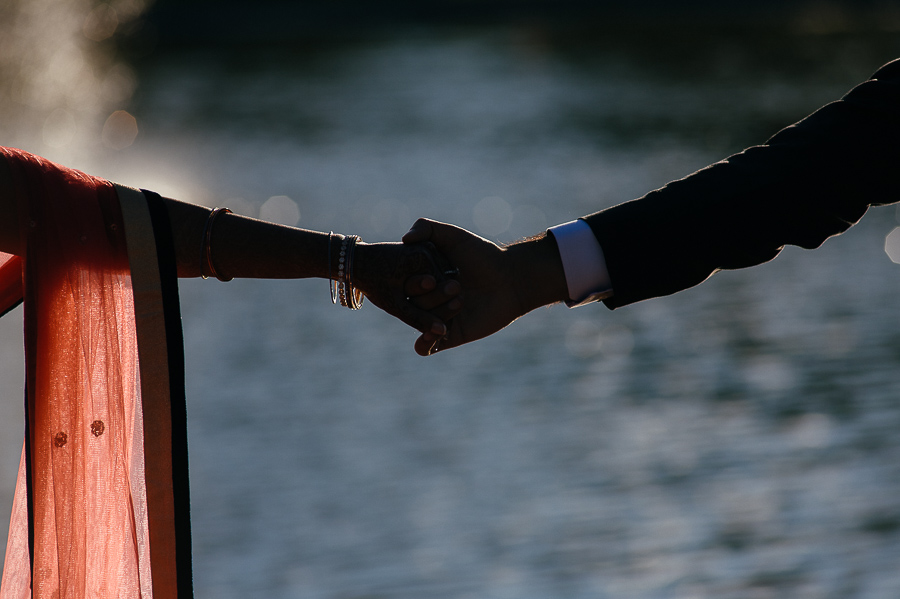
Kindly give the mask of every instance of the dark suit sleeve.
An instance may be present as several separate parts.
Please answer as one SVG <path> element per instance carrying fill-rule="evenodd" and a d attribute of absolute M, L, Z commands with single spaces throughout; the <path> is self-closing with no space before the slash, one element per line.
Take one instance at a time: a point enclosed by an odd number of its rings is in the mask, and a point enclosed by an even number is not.
<path fill-rule="evenodd" d="M 885 66 L 842 98 L 773 136 L 765 145 L 755 146 L 637 199 L 585 217 L 604 251 L 615 295 L 603 302 L 612 308 L 676 292 L 700 283 L 718 270 L 744 268 L 772 260 L 786 244 L 815 249 L 831 236 L 844 232 L 861 218 L 869 206 L 893 203 L 900 199 L 900 59 Z"/>

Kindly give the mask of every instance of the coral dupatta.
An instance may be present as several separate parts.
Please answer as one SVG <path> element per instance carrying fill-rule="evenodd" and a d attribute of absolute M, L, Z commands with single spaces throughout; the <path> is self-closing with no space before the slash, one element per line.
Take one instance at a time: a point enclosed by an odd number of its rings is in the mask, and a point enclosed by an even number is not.
<path fill-rule="evenodd" d="M 175 264 L 167 213 L 158 195 L 122 187 L 14 149 L 0 148 L 0 161 L 5 160 L 18 208 L 23 256 L 0 255 L 0 315 L 24 298 L 26 377 L 26 433 L 13 508 L 0 599 L 110 597 L 159 599 L 191 596 L 190 535 L 182 345 Z"/>

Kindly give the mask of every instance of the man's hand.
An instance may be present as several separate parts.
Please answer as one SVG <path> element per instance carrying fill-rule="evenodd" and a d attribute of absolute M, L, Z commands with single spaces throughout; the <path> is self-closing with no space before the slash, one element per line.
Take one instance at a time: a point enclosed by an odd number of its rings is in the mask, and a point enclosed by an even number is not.
<path fill-rule="evenodd" d="M 414 345 L 419 355 L 427 355 L 486 337 L 502 329 L 524 314 L 540 306 L 564 300 L 567 292 L 564 275 L 555 242 L 551 238 L 544 236 L 503 248 L 462 228 L 426 219 L 419 219 L 402 239 L 404 244 L 431 242 L 458 272 L 455 276 L 461 287 L 457 299 L 442 293 L 420 294 L 410 298 L 418 307 L 429 311 L 448 325 L 448 332 L 443 336 L 431 331 L 423 332 Z"/>

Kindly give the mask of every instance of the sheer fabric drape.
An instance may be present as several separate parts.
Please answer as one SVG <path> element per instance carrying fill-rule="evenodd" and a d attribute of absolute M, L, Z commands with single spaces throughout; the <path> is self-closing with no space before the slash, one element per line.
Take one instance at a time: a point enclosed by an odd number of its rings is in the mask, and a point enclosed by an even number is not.
<path fill-rule="evenodd" d="M 122 213 L 114 185 L 21 151 L 0 147 L 0 157 L 9 163 L 18 209 L 24 256 L 0 255 L 0 314 L 24 295 L 26 371 L 26 436 L 12 514 L 0 599 L 26 598 L 153 597 L 139 354 L 133 288 Z M 157 586 L 157 597 L 176 595 Z"/>

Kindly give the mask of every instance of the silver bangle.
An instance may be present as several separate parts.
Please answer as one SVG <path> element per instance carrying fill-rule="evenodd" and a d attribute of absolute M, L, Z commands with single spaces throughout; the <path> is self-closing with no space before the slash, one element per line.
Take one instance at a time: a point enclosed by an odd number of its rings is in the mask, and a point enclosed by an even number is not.
<path fill-rule="evenodd" d="M 330 230 L 328 238 L 327 261 L 328 261 L 328 274 L 330 293 L 332 304 L 337 304 L 338 295 L 337 282 L 333 279 L 332 274 L 331 247 L 331 243 L 333 235 L 333 231 Z"/>
<path fill-rule="evenodd" d="M 353 287 L 351 273 L 355 246 L 360 237 L 355 235 L 350 235 L 343 238 L 339 255 L 338 278 L 337 284 L 338 290 L 338 298 L 342 306 L 346 307 L 352 310 L 358 310 L 362 305 L 364 297 L 361 291 Z"/>

